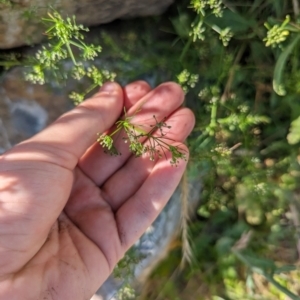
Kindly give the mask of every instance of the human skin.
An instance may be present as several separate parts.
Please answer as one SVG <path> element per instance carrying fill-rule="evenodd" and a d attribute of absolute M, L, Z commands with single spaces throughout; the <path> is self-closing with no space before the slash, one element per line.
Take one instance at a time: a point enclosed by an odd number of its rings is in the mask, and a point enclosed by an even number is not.
<path fill-rule="evenodd" d="M 98 132 L 102 133 L 108 130 L 122 114 L 125 106 L 128 115 L 133 115 L 141 105 L 142 108 L 133 119 L 138 124 L 153 123 L 153 114 L 158 120 L 167 117 L 167 124 L 173 126 L 167 135 L 175 145 L 184 141 L 194 127 L 194 116 L 188 108 L 180 108 L 184 98 L 181 88 L 175 83 L 165 83 L 152 90 L 146 82 L 138 81 L 128 85 L 123 88 L 116 83 L 106 83 L 94 96 L 61 117 L 41 132 L 29 139 L 15 146 L 0 157 L 0 300 L 67 300 L 88 300 L 108 277 L 116 264 L 155 219 L 173 193 L 181 178 L 186 166 L 187 161 L 181 160 L 176 168 L 171 165 L 169 159 L 161 158 L 151 162 L 147 156 L 138 158 L 133 157 L 121 138 L 115 142 L 122 155 L 114 157 L 105 154 L 100 145 L 95 142 Z M 185 150 L 188 158 L 188 149 L 181 145 Z"/>

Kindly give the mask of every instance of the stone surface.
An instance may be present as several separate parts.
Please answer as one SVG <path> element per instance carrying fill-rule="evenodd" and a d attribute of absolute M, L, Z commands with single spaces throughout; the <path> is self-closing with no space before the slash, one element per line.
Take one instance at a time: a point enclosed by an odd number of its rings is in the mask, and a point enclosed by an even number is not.
<path fill-rule="evenodd" d="M 48 1 L 42 0 L 10 0 L 11 5 L 4 4 L 0 4 L 0 49 L 6 49 L 28 44 L 36 43 L 42 40 L 43 36 L 43 27 L 40 22 L 41 18 L 45 16 L 50 6 L 55 8 L 65 16 L 71 16 L 75 15 L 78 24 L 83 24 L 87 26 L 91 26 L 106 23 L 119 18 L 128 18 L 157 15 L 163 12 L 174 0 L 119 0 L 87 0 L 83 1 L 71 0 L 52 0 Z"/>
<path fill-rule="evenodd" d="M 3 152 L 12 146 L 33 135 L 43 129 L 48 124 L 54 121 L 59 116 L 74 106 L 67 97 L 64 90 L 51 88 L 44 86 L 34 85 L 24 81 L 23 76 L 23 71 L 21 68 L 17 68 L 3 76 L 0 85 L 0 151 Z"/>

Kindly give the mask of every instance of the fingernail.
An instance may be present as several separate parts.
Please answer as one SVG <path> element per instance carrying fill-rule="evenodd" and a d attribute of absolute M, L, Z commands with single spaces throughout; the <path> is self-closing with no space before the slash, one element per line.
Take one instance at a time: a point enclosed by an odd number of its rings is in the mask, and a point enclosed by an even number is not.
<path fill-rule="evenodd" d="M 105 92 L 111 93 L 115 91 L 117 87 L 117 84 L 114 82 L 107 82 L 100 88 L 100 92 L 104 91 Z"/>

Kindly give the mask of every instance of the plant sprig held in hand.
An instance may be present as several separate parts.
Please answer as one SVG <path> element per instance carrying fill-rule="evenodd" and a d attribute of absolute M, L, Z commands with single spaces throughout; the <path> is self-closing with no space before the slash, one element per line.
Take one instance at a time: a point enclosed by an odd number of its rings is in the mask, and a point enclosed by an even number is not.
<path fill-rule="evenodd" d="M 134 116 L 130 117 L 126 116 L 126 110 L 124 119 L 119 120 L 115 123 L 116 127 L 112 133 L 99 135 L 97 141 L 105 150 L 105 152 L 111 155 L 119 155 L 121 154 L 117 149 L 114 144 L 113 136 L 119 133 L 123 130 L 126 135 L 122 138 L 124 143 L 128 143 L 129 149 L 137 158 L 144 154 L 148 154 L 151 161 L 153 161 L 157 158 L 165 157 L 167 160 L 167 152 L 171 152 L 171 157 L 170 161 L 171 165 L 177 167 L 180 159 L 186 160 L 186 152 L 178 145 L 172 145 L 167 141 L 175 141 L 166 137 L 167 134 L 164 130 L 165 128 L 170 129 L 171 127 L 165 122 L 166 118 L 164 118 L 159 122 L 154 114 L 153 118 L 156 124 L 150 125 L 150 129 L 148 132 L 142 129 L 142 125 L 138 125 L 131 122 L 131 121 Z M 147 144 L 142 142 L 147 139 Z"/>

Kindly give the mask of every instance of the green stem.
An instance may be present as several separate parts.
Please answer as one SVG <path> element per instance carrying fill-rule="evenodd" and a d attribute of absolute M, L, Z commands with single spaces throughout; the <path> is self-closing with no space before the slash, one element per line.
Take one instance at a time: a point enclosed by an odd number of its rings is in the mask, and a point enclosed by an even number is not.
<path fill-rule="evenodd" d="M 81 45 L 78 43 L 74 41 L 69 41 L 69 43 L 83 50 L 85 49 L 83 45 Z"/>
<path fill-rule="evenodd" d="M 293 300 L 300 300 L 300 297 L 294 294 L 283 286 L 273 278 L 273 275 L 271 275 L 267 274 L 264 270 L 261 270 L 263 271 L 258 273 L 262 275 L 272 284 L 280 291 L 289 297 Z M 240 252 L 234 249 L 232 249 L 232 251 L 238 258 L 240 260 L 254 272 L 255 272 L 255 269 L 249 261 Z"/>
<path fill-rule="evenodd" d="M 217 126 L 217 110 L 218 106 L 217 105 L 217 101 L 214 101 L 212 105 L 211 112 L 211 117 L 210 124 L 206 127 L 206 131 L 207 133 L 208 131 L 209 135 L 212 130 L 213 132 L 214 133 Z"/>
<path fill-rule="evenodd" d="M 212 106 L 211 115 L 211 120 L 210 125 L 212 126 L 216 126 L 217 124 L 216 117 L 217 119 L 217 101 L 215 101 Z"/>
<path fill-rule="evenodd" d="M 111 137 L 121 130 L 123 127 L 121 126 L 117 126 L 117 129 L 110 134 L 108 135 Z"/>
<path fill-rule="evenodd" d="M 133 130 L 140 134 L 140 137 L 149 135 L 149 134 L 154 131 L 152 131 L 153 129 L 149 130 L 151 131 L 147 133 L 147 132 L 143 130 L 139 127 L 140 125 L 135 124 L 128 122 L 124 122 L 122 127 L 124 127 L 124 129 Z M 133 117 L 131 117 L 125 119 L 129 120 Z"/>
<path fill-rule="evenodd" d="M 89 88 L 87 88 L 84 92 L 84 97 L 94 89 L 100 85 L 96 84 L 91 84 Z"/>
<path fill-rule="evenodd" d="M 192 42 L 192 38 L 189 38 L 187 42 L 184 47 L 184 49 L 183 49 L 179 59 L 179 60 L 181 63 L 184 58 L 188 50 L 189 49 Z"/>
<path fill-rule="evenodd" d="M 195 151 L 201 148 L 202 150 L 204 147 L 207 143 L 203 143 L 208 139 L 210 139 L 210 137 L 208 133 L 208 131 L 204 131 L 203 133 L 196 138 L 195 143 L 190 147 Z"/>
<path fill-rule="evenodd" d="M 148 139 L 151 140 L 151 138 L 156 142 L 158 146 L 163 147 L 167 150 L 169 150 L 169 148 L 170 144 L 169 144 L 161 139 L 162 138 L 151 136 L 149 136 Z M 182 150 L 179 146 L 178 144 L 178 146 L 174 146 L 180 153 L 185 154 L 183 153 L 178 150 Z M 173 139 L 169 139 L 167 140 L 174 141 Z M 164 139 L 166 139 L 165 137 Z"/>
<path fill-rule="evenodd" d="M 85 95 L 86 95 L 90 92 L 99 85 L 97 84 L 92 84 L 87 90 L 86 88 Z"/>
<path fill-rule="evenodd" d="M 69 53 L 70 56 L 75 66 L 77 65 L 77 63 L 73 54 L 72 50 L 70 46 L 70 44 L 71 43 L 67 42 L 65 44 Z"/>
<path fill-rule="evenodd" d="M 295 300 L 300 300 L 300 297 L 296 295 L 287 289 L 274 279 L 273 276 L 265 274 L 263 274 L 266 279 L 272 284 L 280 291 L 290 298 L 290 299 Z"/>

